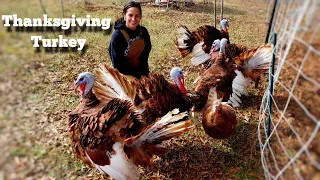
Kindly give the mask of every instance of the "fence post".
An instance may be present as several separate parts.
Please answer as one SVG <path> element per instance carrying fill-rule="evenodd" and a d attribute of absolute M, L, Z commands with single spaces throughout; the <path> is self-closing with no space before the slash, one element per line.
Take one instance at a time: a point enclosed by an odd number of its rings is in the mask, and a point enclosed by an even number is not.
<path fill-rule="evenodd" d="M 268 43 L 270 33 L 273 22 L 274 17 L 277 4 L 277 0 L 275 0 L 272 13 L 271 18 L 270 20 L 268 29 L 266 38 L 265 43 Z"/>
<path fill-rule="evenodd" d="M 64 18 L 64 13 L 63 0 L 60 0 L 60 4 L 61 14 L 62 18 Z"/>
<path fill-rule="evenodd" d="M 273 88 L 274 80 L 274 69 L 276 54 L 276 49 L 277 37 L 277 33 L 273 33 L 273 43 L 272 60 L 270 65 L 269 82 L 269 88 L 268 105 L 268 116 L 266 124 L 267 126 L 266 132 L 267 134 L 267 138 L 269 138 L 271 129 L 271 123 L 272 105 L 272 98 L 274 87 Z"/>
<path fill-rule="evenodd" d="M 223 0 L 221 0 L 221 8 L 220 21 L 223 19 Z"/>
<path fill-rule="evenodd" d="M 216 29 L 216 0 L 214 0 L 214 26 Z"/>

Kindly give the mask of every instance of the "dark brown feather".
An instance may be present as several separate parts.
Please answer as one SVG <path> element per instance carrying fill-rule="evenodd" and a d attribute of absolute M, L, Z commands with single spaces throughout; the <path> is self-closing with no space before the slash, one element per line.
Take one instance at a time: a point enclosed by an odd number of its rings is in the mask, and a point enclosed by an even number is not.
<path fill-rule="evenodd" d="M 213 110 L 213 109 L 212 105 L 207 108 L 204 112 L 203 115 L 202 124 L 205 131 L 210 137 L 220 139 L 224 139 L 230 137 L 232 134 L 236 129 L 237 122 L 235 110 L 230 106 L 225 104 L 222 104 L 218 114 L 216 114 Z"/>
<path fill-rule="evenodd" d="M 193 127 L 191 121 L 187 119 L 187 113 L 182 113 L 174 115 L 171 110 L 170 114 L 158 119 L 154 123 L 150 125 L 142 132 L 138 135 L 134 137 L 126 139 L 124 143 L 124 149 L 126 153 L 135 164 L 146 166 L 152 166 L 153 164 L 151 160 L 152 155 L 162 155 L 168 152 L 167 148 L 162 145 L 163 141 L 165 141 L 175 137 L 179 136 L 185 132 Z M 174 116 L 178 119 L 174 120 L 168 121 L 168 117 L 169 119 Z M 147 134 L 154 134 L 151 136 Z M 140 141 L 136 139 L 141 138 Z M 161 122 L 157 122 L 161 120 Z"/>
<path fill-rule="evenodd" d="M 191 53 L 193 48 L 197 43 L 201 41 L 201 40 L 197 33 L 195 32 L 191 32 L 186 26 L 182 25 L 180 26 L 187 32 L 186 34 L 188 38 L 189 39 L 184 40 L 185 45 L 186 43 L 187 48 L 179 48 L 179 44 L 177 40 L 176 39 L 175 44 L 179 51 L 180 51 L 181 57 L 184 57 Z"/>
<path fill-rule="evenodd" d="M 244 46 L 240 44 L 227 44 L 225 48 L 226 59 L 227 58 L 229 58 L 228 65 L 230 62 L 230 64 L 234 63 L 233 58 L 234 58 L 238 57 L 241 53 L 246 52 L 248 50 L 247 47 Z M 206 65 L 205 63 L 205 68 L 208 69 L 213 63 L 214 65 L 214 62 L 216 58 L 214 58 L 210 59 Z M 219 52 L 214 52 L 217 53 Z"/>
<path fill-rule="evenodd" d="M 135 106 L 139 106 L 143 103 L 147 104 L 146 105 L 146 111 L 144 111 L 142 115 L 144 120 L 149 124 L 153 123 L 156 119 L 163 116 L 175 108 L 179 108 L 180 112 L 189 111 L 192 106 L 191 102 L 186 99 L 184 94 L 183 96 L 181 92 L 177 85 L 167 81 L 163 75 L 151 74 L 150 73 L 149 77 L 142 77 L 137 83 L 137 95 L 135 99 Z"/>
<path fill-rule="evenodd" d="M 232 82 L 236 75 L 233 69 L 229 67 L 225 60 L 225 56 L 220 53 L 216 59 L 213 65 L 202 74 L 200 78 L 195 87 L 195 91 L 201 98 L 201 100 L 196 103 L 194 109 L 194 111 L 200 111 L 205 105 L 206 104 L 210 88 L 214 88 L 215 87 L 220 97 L 223 97 L 223 101 L 227 101 L 229 97 L 229 96 L 232 92 Z"/>
<path fill-rule="evenodd" d="M 108 157 L 101 154 L 112 151 L 112 145 L 116 142 L 122 142 L 127 138 L 138 134 L 145 128 L 145 124 L 142 122 L 140 117 L 136 114 L 128 101 L 123 101 L 118 99 L 114 99 L 110 101 L 105 105 L 98 100 L 91 91 L 88 96 L 80 103 L 76 109 L 69 114 L 69 132 L 73 149 L 75 156 L 81 159 L 85 163 L 92 166 L 91 161 L 87 158 L 86 153 L 88 154 L 93 162 L 100 165 L 110 163 Z"/>
<path fill-rule="evenodd" d="M 107 154 L 105 150 L 98 150 L 86 149 L 86 152 L 92 161 L 96 164 L 102 166 L 111 164 L 110 163 L 110 159 Z"/>
<path fill-rule="evenodd" d="M 140 105 L 144 103 L 147 105 L 147 109 L 142 115 L 138 114 L 134 106 L 131 101 L 114 98 L 108 101 L 105 99 L 110 99 L 107 93 L 106 98 L 101 101 L 90 91 L 89 95 L 85 98 L 82 101 L 74 111 L 69 114 L 69 131 L 74 154 L 85 163 L 92 166 L 91 161 L 95 164 L 100 165 L 110 165 L 110 157 L 106 154 L 107 152 L 114 153 L 113 147 L 114 143 L 118 142 L 125 146 L 125 142 L 135 142 L 137 135 L 141 136 L 147 129 L 147 124 L 152 124 L 158 117 L 162 117 L 170 111 L 177 107 L 184 111 L 191 109 L 191 104 L 184 99 L 178 87 L 166 81 L 162 75 L 150 75 L 150 78 L 141 78 L 141 80 L 137 85 L 138 88 L 136 96 L 136 104 Z M 188 120 L 181 118 L 182 123 L 176 126 L 181 129 L 172 128 L 168 130 L 166 126 L 160 127 L 167 131 L 173 131 L 168 135 L 164 134 L 154 141 L 144 144 L 147 151 L 143 150 L 137 150 L 134 146 L 132 151 L 129 144 L 124 150 L 126 154 L 135 164 L 146 165 L 152 164 L 151 159 L 152 155 L 161 155 L 167 151 L 165 147 L 159 146 L 154 146 L 160 144 L 164 141 L 176 136 L 180 135 L 187 130 L 191 128 L 192 123 Z"/>
<path fill-rule="evenodd" d="M 99 110 L 102 109 L 102 105 L 96 97 L 92 92 L 90 92 L 85 99 L 83 99 L 76 109 L 69 113 L 68 128 L 69 126 L 69 134 L 75 157 L 81 159 L 84 163 L 89 165 L 89 166 L 93 167 L 93 166 L 90 161 L 86 156 L 84 148 L 80 145 L 81 139 L 80 139 L 82 132 L 82 130 L 78 127 L 84 127 L 83 123 L 86 119 L 82 117 L 85 114 L 94 114 L 98 113 Z M 78 120 L 80 119 L 84 119 L 85 120 L 80 121 Z"/>
<path fill-rule="evenodd" d="M 206 26 L 202 26 L 198 28 L 197 29 L 197 33 L 200 41 L 196 42 L 198 43 L 202 41 L 204 41 L 203 48 L 204 52 L 208 54 L 210 53 L 210 51 L 212 44 L 216 39 L 220 39 L 225 38 L 229 41 L 229 37 L 228 33 L 225 33 L 224 31 L 216 29 L 214 26 L 204 25 Z"/>
<path fill-rule="evenodd" d="M 220 39 L 225 38 L 227 39 L 229 44 L 229 34 L 221 30 L 216 29 L 214 26 L 205 25 L 197 28 L 197 30 L 191 32 L 186 26 L 180 26 L 182 27 L 187 31 L 186 35 L 188 36 L 188 40 L 185 40 L 184 43 L 185 43 L 187 47 L 185 48 L 179 48 L 178 40 L 175 41 L 176 46 L 178 49 L 181 55 L 181 57 L 185 57 L 186 56 L 192 52 L 193 48 L 196 44 L 201 42 L 204 41 L 204 45 L 203 43 L 202 48 L 205 52 L 205 53 L 209 54 L 212 44 L 216 39 Z"/>
<path fill-rule="evenodd" d="M 265 61 L 267 62 L 262 66 L 259 67 L 259 69 L 255 69 L 247 65 L 251 58 L 252 58 L 257 55 L 256 53 L 263 50 L 267 52 L 269 52 L 270 58 L 272 53 L 272 48 L 270 44 L 265 44 L 267 45 L 262 45 L 252 49 L 246 51 L 241 53 L 232 60 L 237 64 L 239 68 L 242 72 L 245 77 L 248 77 L 254 81 L 255 83 L 256 89 L 258 85 L 261 78 L 261 74 L 269 70 L 269 62 Z"/>
<path fill-rule="evenodd" d="M 248 48 L 240 44 L 227 44 L 225 49 L 226 57 L 229 58 L 233 59 L 234 58 L 238 56 L 242 53 L 248 50 Z"/>

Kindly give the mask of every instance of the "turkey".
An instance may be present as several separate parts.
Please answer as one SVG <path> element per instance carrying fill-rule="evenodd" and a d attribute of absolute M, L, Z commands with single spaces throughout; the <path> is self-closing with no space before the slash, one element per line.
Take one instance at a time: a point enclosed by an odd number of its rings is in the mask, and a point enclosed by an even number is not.
<path fill-rule="evenodd" d="M 196 66 L 204 63 L 209 60 L 210 60 L 205 66 L 206 70 L 207 69 L 213 64 L 216 57 L 218 56 L 221 42 L 222 41 L 218 39 L 214 41 L 212 45 L 209 53 L 204 52 L 200 44 L 195 45 L 193 51 L 191 59 L 191 63 Z M 231 62 L 232 60 L 232 59 L 238 56 L 242 53 L 248 50 L 247 47 L 244 46 L 240 44 L 226 44 L 225 49 L 225 53 L 226 57 L 230 59 Z"/>
<path fill-rule="evenodd" d="M 232 59 L 238 56 L 242 53 L 247 51 L 249 49 L 243 45 L 239 44 L 226 44 L 225 47 L 225 53 L 226 57 Z M 220 48 L 220 46 L 215 44 L 212 45 L 215 47 L 212 47 L 210 53 L 208 54 L 216 54 L 219 52 L 217 52 Z M 214 60 L 214 55 L 211 55 L 211 60 Z M 221 39 L 220 43 L 222 41 Z"/>
<path fill-rule="evenodd" d="M 257 88 L 260 80 L 261 78 L 262 73 L 270 71 L 269 70 L 273 52 L 272 47 L 270 44 L 266 44 L 252 49 L 244 52 L 237 56 L 237 57 L 233 58 L 233 63 L 237 64 L 238 68 L 243 74 L 245 77 L 249 78 L 255 82 L 255 88 Z M 276 59 L 275 63 L 277 64 L 278 63 L 277 56 Z"/>
<path fill-rule="evenodd" d="M 135 99 L 135 106 L 140 107 L 145 106 L 145 111 L 142 113 L 147 122 L 153 121 L 155 117 L 159 117 L 165 114 L 175 108 L 179 108 L 181 112 L 182 111 L 189 111 L 192 107 L 192 102 L 188 99 L 187 95 L 187 91 L 184 84 L 184 77 L 181 68 L 175 67 L 171 69 L 170 74 L 171 78 L 173 79 L 175 83 L 172 83 L 166 80 L 164 76 L 156 74 L 151 74 L 147 77 L 142 77 L 136 81 L 137 87 L 137 95 Z"/>
<path fill-rule="evenodd" d="M 85 128 L 84 134 L 88 134 L 89 128 L 94 130 L 98 127 L 97 125 L 93 126 L 93 121 L 96 121 L 95 125 L 99 120 L 95 117 L 107 110 L 107 106 L 109 109 L 111 104 L 116 105 L 116 104 L 120 105 L 120 99 L 116 99 L 111 102 L 108 107 L 106 102 L 101 102 L 92 91 L 93 85 L 94 87 L 95 78 L 93 74 L 89 72 L 84 72 L 79 75 L 76 81 L 75 86 L 75 91 L 80 88 L 81 101 L 77 108 L 70 113 L 69 114 L 69 120 L 68 120 L 70 136 L 72 143 L 73 150 L 76 157 L 80 158 L 85 164 L 92 165 L 84 150 L 80 144 L 83 142 L 83 130 Z M 145 125 L 140 119 L 135 117 L 132 108 L 130 110 L 132 113 L 131 117 L 137 130 L 138 131 L 134 133 L 137 134 L 143 129 Z M 86 124 L 91 122 L 91 127 Z M 128 104 L 128 102 L 124 102 L 124 104 Z"/>
<path fill-rule="evenodd" d="M 80 74 L 75 84 L 75 89 L 80 87 L 81 97 L 82 99 L 78 107 L 69 114 L 68 127 L 73 151 L 76 157 L 80 158 L 82 161 L 92 167 L 96 167 L 101 173 L 107 174 L 115 179 L 139 179 L 140 175 L 137 166 L 153 166 L 151 159 L 153 155 L 162 155 L 168 151 L 162 144 L 165 141 L 180 135 L 192 127 L 191 121 L 187 119 L 188 115 L 186 112 L 179 113 L 179 109 L 174 109 L 160 118 L 154 120 L 152 124 L 147 124 L 140 113 L 142 109 L 137 109 L 134 105 L 134 99 L 136 95 L 136 86 L 134 82 L 129 82 L 118 72 L 113 74 L 105 72 L 103 77 L 109 79 L 104 81 L 95 78 L 93 74 L 88 72 Z M 111 84 L 101 84 L 107 81 Z"/>
<path fill-rule="evenodd" d="M 265 71 L 269 69 L 269 63 L 271 62 L 272 52 L 272 46 L 269 44 L 265 44 L 254 48 L 249 50 L 244 46 L 239 44 L 226 44 L 225 42 L 225 53 L 227 58 L 228 58 L 239 66 L 243 66 L 248 65 L 244 68 L 248 68 L 246 70 L 253 69 L 263 71 Z M 212 63 L 213 63 L 215 58 L 219 52 L 216 51 L 220 48 L 215 44 L 214 43 L 211 51 L 209 55 L 210 59 L 209 68 Z M 253 76 L 251 76 L 253 80 L 254 80 Z M 198 62 L 200 63 L 204 62 L 203 60 L 202 62 Z"/>
<path fill-rule="evenodd" d="M 209 92 L 208 101 L 207 105 L 204 110 L 203 112 L 202 121 L 202 125 L 206 133 L 207 134 L 211 137 L 215 139 L 223 139 L 227 138 L 231 136 L 234 131 L 235 133 L 237 123 L 236 112 L 229 104 L 225 102 L 221 102 L 221 99 L 218 99 L 216 90 L 215 88 L 211 88 Z M 212 147 L 210 154 L 211 154 L 213 149 Z"/>
<path fill-rule="evenodd" d="M 199 112 L 204 110 L 203 109 L 207 103 L 208 96 L 210 88 L 215 88 L 220 98 L 221 97 L 224 102 L 230 101 L 233 107 L 239 106 L 241 102 L 240 98 L 242 94 L 243 95 L 247 94 L 247 87 L 251 81 L 244 77 L 240 71 L 236 69 L 235 65 L 231 63 L 227 63 L 228 61 L 224 54 L 224 40 L 221 44 L 220 51 L 216 59 L 213 64 L 209 69 L 205 70 L 199 78 L 195 86 L 195 93 L 190 97 L 192 100 L 193 105 L 194 103 L 193 111 Z"/>
<path fill-rule="evenodd" d="M 200 53 L 193 50 L 195 45 L 202 47 L 201 50 L 208 54 L 210 51 L 213 42 L 217 39 L 227 38 L 229 42 L 229 37 L 228 30 L 229 24 L 228 20 L 224 19 L 220 21 L 221 30 L 216 29 L 214 26 L 211 26 L 207 25 L 199 27 L 196 31 L 191 32 L 186 26 L 180 26 L 179 31 L 182 35 L 182 37 L 178 38 L 175 42 L 176 46 L 178 49 L 181 55 L 181 57 L 184 57 L 191 53 L 194 54 Z"/>
<path fill-rule="evenodd" d="M 212 43 L 212 45 L 210 51 L 210 53 L 205 53 L 207 52 L 203 51 L 202 46 L 204 42 L 199 43 L 195 45 L 192 52 L 190 61 L 191 61 L 192 64 L 196 66 L 202 64 L 211 59 L 213 60 L 217 57 L 219 53 L 220 45 L 221 41 L 218 39 Z M 210 66 L 206 65 L 206 69 L 212 65 L 210 63 Z"/>
<path fill-rule="evenodd" d="M 239 44 L 226 44 L 225 47 L 225 54 L 228 59 L 229 57 L 229 61 L 232 62 L 233 62 L 233 58 L 234 58 L 238 56 L 242 53 L 248 51 L 248 48 L 243 45 Z M 209 55 L 209 59 L 206 59 L 211 61 L 206 65 L 206 68 L 208 68 L 213 64 L 215 59 L 219 53 L 220 45 L 221 44 L 214 43 L 213 42 Z M 195 61 L 198 63 L 193 63 L 194 65 L 198 65 L 207 61 L 203 59 Z M 200 57 L 203 56 L 202 54 Z M 221 41 L 219 42 L 221 43 Z"/>
<path fill-rule="evenodd" d="M 218 92 L 218 95 L 222 96 L 222 101 L 226 102 L 228 101 L 234 107 L 238 107 L 242 103 L 240 97 L 247 94 L 247 88 L 252 80 L 255 82 L 256 88 L 260 79 L 261 73 L 267 71 L 269 68 L 269 64 L 271 60 L 272 53 L 272 49 L 270 45 L 264 45 L 245 52 L 234 58 L 233 61 L 235 63 L 229 63 L 228 57 L 227 59 L 225 55 L 226 51 L 225 48 L 227 44 L 227 40 L 223 38 L 220 43 L 220 51 L 212 66 L 205 71 L 199 78 L 196 85 L 195 90 L 198 95 L 193 98 L 197 99 L 192 102 L 196 104 L 194 108 L 195 111 L 200 111 L 206 103 L 209 91 L 209 89 L 215 87 Z"/>
<path fill-rule="evenodd" d="M 261 78 L 262 73 L 267 72 L 269 69 L 272 58 L 273 50 L 272 51 L 272 46 L 269 44 L 262 45 L 252 49 L 248 50 L 244 51 L 245 50 L 241 50 L 241 46 L 237 48 L 236 49 L 236 45 L 232 46 L 229 46 L 226 39 L 222 39 L 220 47 L 224 47 L 223 49 L 223 53 L 226 54 L 227 59 L 228 58 L 232 58 L 232 62 L 236 64 L 238 70 L 240 70 L 246 78 L 249 78 L 255 82 L 255 88 L 257 88 L 260 80 Z M 276 59 L 276 63 L 278 63 L 277 61 Z"/>
<path fill-rule="evenodd" d="M 155 120 L 155 118 L 161 117 L 167 113 L 175 108 L 179 108 L 180 111 L 188 111 L 191 109 L 192 105 L 190 101 L 186 95 L 187 91 L 184 85 L 184 77 L 181 68 L 175 67 L 171 69 L 170 75 L 175 83 L 168 82 L 163 75 L 150 73 L 148 77 L 143 76 L 139 79 L 135 79 L 133 83 L 136 88 L 136 93 L 133 104 L 140 114 L 142 114 L 145 121 L 150 124 Z M 120 73 L 115 69 L 109 68 L 105 65 L 101 65 L 96 73 L 98 78 L 99 84 L 102 84 L 101 89 L 99 92 L 99 99 L 108 99 L 109 93 L 103 93 L 108 91 L 110 85 L 112 90 L 122 84 L 122 82 L 113 77 L 121 77 Z M 114 82 L 110 80 L 115 79 Z M 122 93 L 126 94 L 127 92 Z"/>
<path fill-rule="evenodd" d="M 269 62 L 270 62 L 272 54 L 272 46 L 269 44 L 262 45 L 249 50 L 248 49 L 248 48 L 243 45 L 239 44 L 229 44 L 225 43 L 225 53 L 226 57 L 230 59 L 230 62 L 234 62 L 235 63 L 234 59 L 237 58 L 238 65 L 242 65 L 240 61 L 245 61 L 242 63 L 247 63 L 251 58 L 251 65 L 253 61 L 254 64 L 260 64 L 259 67 L 256 67 L 252 66 L 252 68 L 262 68 L 262 64 L 264 70 L 266 70 L 270 67 L 267 67 Z M 199 65 L 206 62 L 207 60 L 211 60 L 206 64 L 206 69 L 210 67 L 214 62 L 215 59 L 219 53 L 220 46 L 221 40 L 216 39 L 213 43 L 209 54 L 207 54 L 203 51 L 201 51 L 201 47 L 197 46 L 194 47 L 194 51 L 199 52 L 195 54 L 197 55 L 191 57 L 191 63 L 194 65 Z"/>

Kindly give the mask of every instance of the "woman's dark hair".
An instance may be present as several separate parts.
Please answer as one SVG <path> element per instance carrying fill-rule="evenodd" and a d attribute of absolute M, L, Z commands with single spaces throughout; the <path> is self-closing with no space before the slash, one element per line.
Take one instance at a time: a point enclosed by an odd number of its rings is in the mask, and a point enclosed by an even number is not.
<path fill-rule="evenodd" d="M 138 8 L 140 12 L 141 16 L 142 15 L 142 11 L 140 3 L 135 1 L 131 1 L 127 3 L 126 3 L 123 9 L 123 10 L 122 14 L 125 14 L 129 8 L 134 7 Z M 124 21 L 124 17 L 122 16 L 122 17 L 117 19 L 115 22 L 115 24 L 116 24 L 120 23 Z"/>
<path fill-rule="evenodd" d="M 126 4 L 125 5 L 123 10 L 123 14 L 125 14 L 129 8 L 134 7 L 138 8 L 140 12 L 141 15 L 142 13 L 142 11 L 140 3 L 135 1 L 131 1 Z"/>

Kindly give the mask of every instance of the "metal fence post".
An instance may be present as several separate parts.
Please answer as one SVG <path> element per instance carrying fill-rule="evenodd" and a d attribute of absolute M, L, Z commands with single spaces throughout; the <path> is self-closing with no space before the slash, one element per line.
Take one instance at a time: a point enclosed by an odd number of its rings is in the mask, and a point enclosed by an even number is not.
<path fill-rule="evenodd" d="M 268 29 L 266 38 L 265 43 L 268 43 L 269 38 L 271 29 L 273 22 L 274 17 L 277 4 L 277 2 L 279 1 L 275 0 L 272 13 L 271 18 L 270 20 Z"/>
<path fill-rule="evenodd" d="M 277 37 L 277 33 L 273 33 L 273 50 L 272 61 L 270 65 L 269 82 L 269 88 L 268 105 L 268 116 L 266 124 L 267 126 L 266 132 L 267 134 L 267 139 L 270 135 L 271 127 L 271 123 L 272 105 L 272 97 L 274 88 L 273 83 L 274 85 L 274 70 L 276 55 L 276 47 Z"/>

